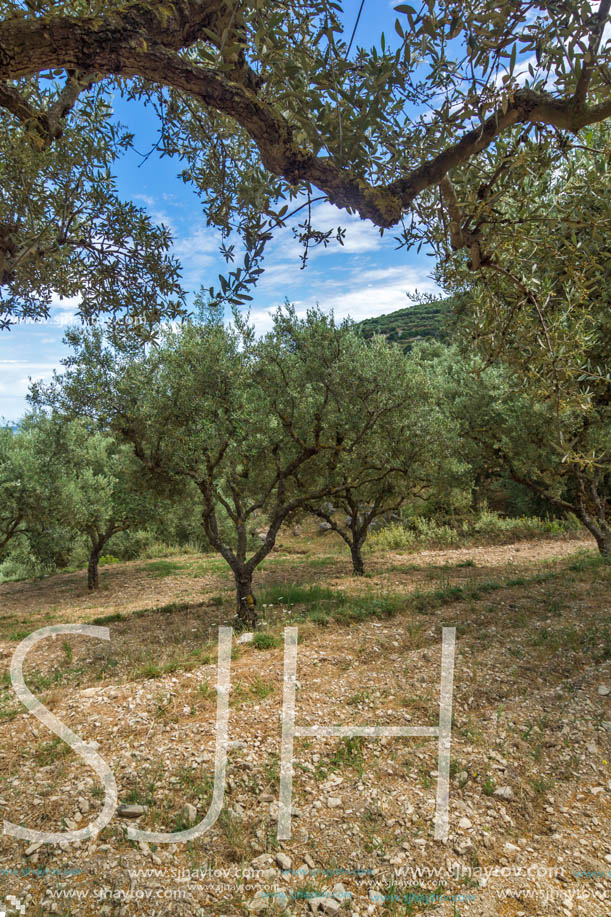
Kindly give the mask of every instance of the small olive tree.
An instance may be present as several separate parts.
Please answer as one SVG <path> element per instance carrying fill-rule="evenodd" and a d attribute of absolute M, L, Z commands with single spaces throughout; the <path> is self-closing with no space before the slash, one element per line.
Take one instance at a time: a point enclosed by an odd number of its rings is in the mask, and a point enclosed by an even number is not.
<path fill-rule="evenodd" d="M 398 510 L 407 500 L 425 496 L 440 478 L 454 471 L 455 424 L 436 395 L 434 380 L 398 348 L 378 338 L 371 343 L 371 356 L 380 384 L 371 396 L 385 409 L 376 422 L 374 434 L 360 442 L 357 448 L 340 462 L 334 473 L 334 496 L 331 506 L 327 500 L 321 500 L 307 507 L 342 538 L 350 550 L 354 575 L 363 575 L 365 571 L 362 551 L 371 527 Z M 360 481 L 354 467 L 368 468 L 368 480 Z"/>
<path fill-rule="evenodd" d="M 99 562 L 105 548 L 115 534 L 128 531 L 137 524 L 145 524 L 152 514 L 151 494 L 140 486 L 139 475 L 140 470 L 131 450 L 123 443 L 107 433 L 90 431 L 83 422 L 77 420 L 64 425 L 63 433 L 64 443 L 63 460 L 65 464 L 65 497 L 71 513 L 70 525 L 75 533 L 86 535 L 89 543 L 87 586 L 90 591 L 99 587 Z"/>
<path fill-rule="evenodd" d="M 92 431 L 80 420 L 66 421 L 60 417 L 47 415 L 39 411 L 25 416 L 16 432 L 5 427 L 0 434 L 0 489 L 4 498 L 0 526 L 0 551 L 16 536 L 27 539 L 32 556 L 46 565 L 57 563 L 57 545 L 66 546 L 83 534 L 89 542 L 88 571 L 88 589 L 93 590 L 99 586 L 98 563 L 104 548 L 113 536 L 151 518 L 153 511 L 150 492 L 139 486 L 141 471 L 129 448 L 106 433 Z"/>

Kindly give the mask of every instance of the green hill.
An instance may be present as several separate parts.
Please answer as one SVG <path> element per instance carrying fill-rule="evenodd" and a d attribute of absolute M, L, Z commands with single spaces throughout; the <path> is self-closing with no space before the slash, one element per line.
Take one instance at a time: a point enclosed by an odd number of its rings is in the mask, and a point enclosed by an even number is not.
<path fill-rule="evenodd" d="M 454 303 L 452 297 L 425 304 L 418 304 L 387 314 L 364 320 L 356 326 L 365 337 L 369 338 L 377 334 L 383 335 L 390 341 L 398 343 L 409 349 L 417 340 L 432 339 L 446 342 L 448 338 L 448 325 Z"/>

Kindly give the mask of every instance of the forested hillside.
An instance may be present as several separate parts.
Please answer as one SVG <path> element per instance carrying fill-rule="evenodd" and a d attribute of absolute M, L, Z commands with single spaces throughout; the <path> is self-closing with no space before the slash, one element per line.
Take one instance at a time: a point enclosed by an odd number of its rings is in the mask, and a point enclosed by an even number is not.
<path fill-rule="evenodd" d="M 391 313 L 364 320 L 357 325 L 357 329 L 361 330 L 366 338 L 370 338 L 377 334 L 382 334 L 390 341 L 400 343 L 405 349 L 409 349 L 416 341 L 426 339 L 436 339 L 444 342 L 448 340 L 449 325 L 453 307 L 453 297 L 428 303 L 415 304 Z"/>

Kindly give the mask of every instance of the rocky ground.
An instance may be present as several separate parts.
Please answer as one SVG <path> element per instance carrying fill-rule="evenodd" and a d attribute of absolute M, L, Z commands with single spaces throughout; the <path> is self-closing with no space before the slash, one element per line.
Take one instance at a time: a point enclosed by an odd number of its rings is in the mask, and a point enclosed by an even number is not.
<path fill-rule="evenodd" d="M 361 581 L 348 576 L 343 558 L 316 550 L 300 555 L 291 541 L 263 571 L 261 587 L 276 587 L 273 603 L 265 601 L 261 640 L 233 634 L 228 764 L 224 808 L 211 830 L 192 842 L 168 845 L 129 841 L 127 825 L 164 832 L 183 830 L 205 817 L 214 785 L 216 690 L 216 627 L 230 617 L 230 582 L 221 567 L 194 572 L 194 558 L 172 559 L 173 569 L 136 564 L 103 570 L 107 591 L 93 599 L 83 595 L 79 576 L 56 578 L 46 594 L 42 583 L 0 586 L 1 663 L 5 673 L 0 710 L 0 810 L 5 819 L 37 830 L 60 831 L 86 826 L 102 809 L 105 792 L 93 770 L 15 701 L 7 670 L 19 638 L 45 624 L 109 618 L 110 645 L 84 637 L 50 638 L 33 650 L 24 667 L 26 684 L 57 717 L 98 750 L 115 775 L 121 807 L 99 836 L 76 844 L 39 845 L 5 836 L 0 839 L 1 906 L 7 913 L 91 915 L 377 914 L 504 915 L 605 915 L 611 912 L 611 841 L 609 836 L 611 639 L 608 570 L 585 543 L 553 541 L 370 558 L 371 576 Z M 295 739 L 291 840 L 278 842 L 277 832 L 285 623 L 298 625 L 296 725 L 434 726 L 438 723 L 442 626 L 457 628 L 452 727 L 449 833 L 445 841 L 433 839 L 438 748 L 436 738 Z M 315 605 L 287 587 L 292 583 L 321 585 L 333 590 Z M 276 593 L 285 582 L 288 599 Z"/>

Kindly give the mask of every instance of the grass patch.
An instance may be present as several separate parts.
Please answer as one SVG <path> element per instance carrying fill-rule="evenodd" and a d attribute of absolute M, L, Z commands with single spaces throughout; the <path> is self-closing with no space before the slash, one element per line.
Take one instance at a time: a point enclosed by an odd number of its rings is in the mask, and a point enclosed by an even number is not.
<path fill-rule="evenodd" d="M 339 623 L 349 623 L 367 620 L 368 618 L 387 619 L 391 618 L 405 607 L 405 599 L 400 596 L 389 595 L 384 597 L 357 597 L 348 599 L 344 598 L 345 604 L 333 610 L 333 619 Z"/>
<path fill-rule="evenodd" d="M 150 575 L 161 578 L 182 573 L 185 571 L 184 565 L 175 561 L 161 559 L 146 564 L 145 569 Z"/>
<path fill-rule="evenodd" d="M 39 743 L 32 756 L 39 766 L 48 766 L 71 753 L 71 748 L 59 738 L 52 739 L 54 740 Z"/>
<path fill-rule="evenodd" d="M 199 660 L 191 659 L 185 659 L 181 661 L 172 658 L 164 663 L 157 663 L 150 659 L 134 671 L 134 679 L 156 679 L 168 674 L 172 674 L 180 670 L 188 671 L 200 664 Z"/>
<path fill-rule="evenodd" d="M 267 587 L 259 593 L 258 600 L 261 605 L 295 605 L 300 604 L 307 605 L 318 604 L 322 602 L 333 602 L 337 604 L 345 600 L 345 595 L 341 592 L 317 585 L 278 584 Z"/>
<path fill-rule="evenodd" d="M 258 676 L 253 684 L 251 685 L 250 690 L 251 694 L 256 698 L 262 700 L 266 698 L 274 692 L 275 686 L 271 683 L 266 681 Z"/>
<path fill-rule="evenodd" d="M 102 625 L 119 622 L 127 619 L 121 612 L 117 612 L 104 616 L 100 616 L 93 619 L 91 623 L 95 625 Z"/>
<path fill-rule="evenodd" d="M 281 642 L 279 638 L 270 633 L 263 632 L 255 633 L 252 644 L 257 650 L 265 650 L 277 647 Z"/>
<path fill-rule="evenodd" d="M 29 634 L 32 632 L 28 630 L 21 630 L 15 631 L 9 634 L 8 640 L 11 642 L 20 642 L 29 636 Z"/>
<path fill-rule="evenodd" d="M 596 571 L 604 567 L 609 567 L 609 561 L 597 551 L 584 551 L 577 552 L 576 556 L 567 564 L 567 569 L 573 572 L 585 572 Z"/>

